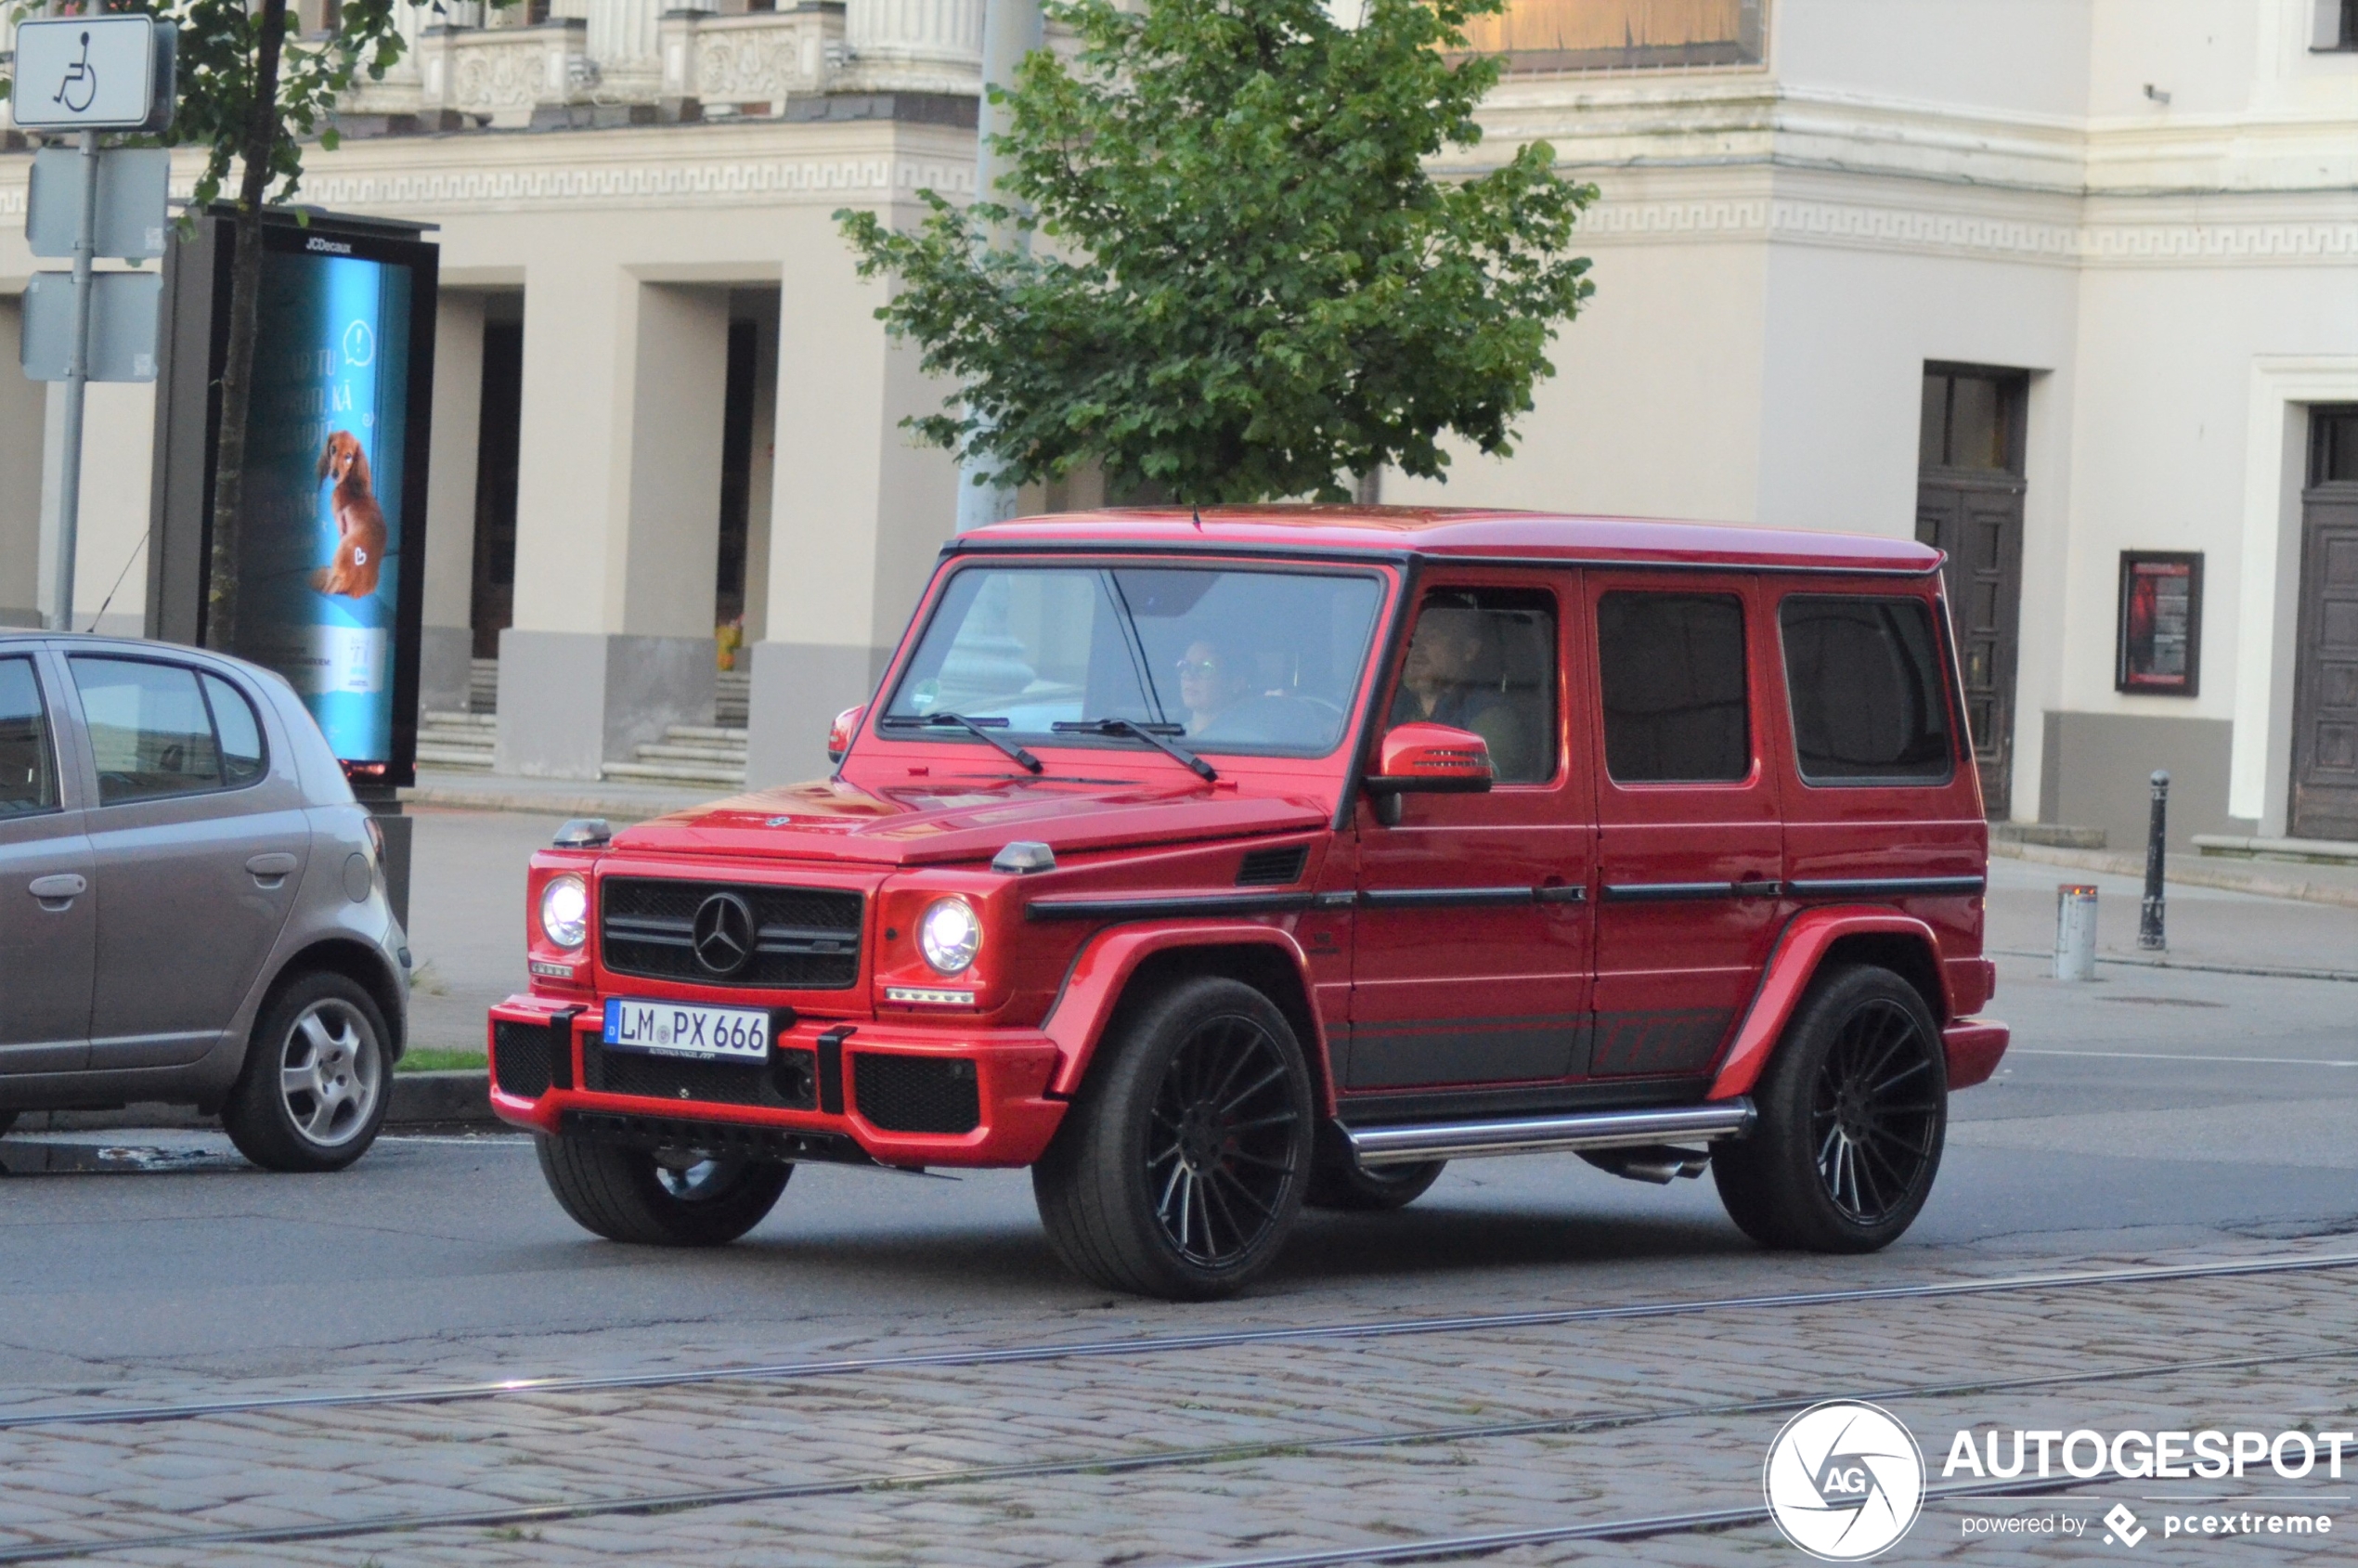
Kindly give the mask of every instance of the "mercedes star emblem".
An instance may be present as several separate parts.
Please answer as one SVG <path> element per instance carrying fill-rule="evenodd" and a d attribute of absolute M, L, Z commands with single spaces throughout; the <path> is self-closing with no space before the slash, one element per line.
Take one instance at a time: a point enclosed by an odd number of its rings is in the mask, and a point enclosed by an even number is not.
<path fill-rule="evenodd" d="M 721 892 L 709 895 L 697 909 L 693 924 L 692 945 L 699 965 L 712 974 L 724 976 L 735 973 L 751 958 L 756 943 L 756 927 L 752 912 L 744 899 L 732 893 Z"/>

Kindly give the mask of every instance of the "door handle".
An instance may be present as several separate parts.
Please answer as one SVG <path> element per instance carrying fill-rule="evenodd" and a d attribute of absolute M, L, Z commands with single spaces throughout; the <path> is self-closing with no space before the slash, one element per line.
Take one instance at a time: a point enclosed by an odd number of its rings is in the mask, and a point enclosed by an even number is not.
<path fill-rule="evenodd" d="M 254 854 L 246 862 L 246 869 L 258 879 L 272 881 L 282 879 L 292 872 L 297 864 L 297 859 L 292 853 L 276 851 Z"/>
<path fill-rule="evenodd" d="M 87 880 L 79 874 L 63 873 L 47 875 L 32 879 L 27 888 L 33 898 L 44 901 L 70 901 L 87 890 Z"/>

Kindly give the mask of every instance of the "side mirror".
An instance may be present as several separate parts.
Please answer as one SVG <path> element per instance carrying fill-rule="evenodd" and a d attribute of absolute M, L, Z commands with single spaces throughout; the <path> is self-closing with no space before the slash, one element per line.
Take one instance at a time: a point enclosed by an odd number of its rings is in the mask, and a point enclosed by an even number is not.
<path fill-rule="evenodd" d="M 1479 793 L 1490 791 L 1495 778 L 1486 742 L 1476 732 L 1429 722 L 1407 722 L 1385 733 L 1380 745 L 1378 770 L 1363 781 L 1381 823 L 1394 826 L 1399 820 L 1401 797 L 1410 793 Z"/>
<path fill-rule="evenodd" d="M 864 721 L 866 705 L 860 705 L 844 710 L 836 717 L 830 728 L 826 743 L 827 756 L 831 763 L 840 763 L 850 747 L 853 739 Z"/>

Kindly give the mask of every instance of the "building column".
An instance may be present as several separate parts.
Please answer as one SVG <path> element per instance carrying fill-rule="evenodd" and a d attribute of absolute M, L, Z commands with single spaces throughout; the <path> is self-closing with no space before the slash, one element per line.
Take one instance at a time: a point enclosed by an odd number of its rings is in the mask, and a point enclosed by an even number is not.
<path fill-rule="evenodd" d="M 744 638 L 746 650 L 767 636 L 771 561 L 771 529 L 776 466 L 779 328 L 774 305 L 764 313 L 757 330 L 753 374 L 752 446 L 748 469 Z M 749 658 L 741 657 L 739 668 L 749 668 Z"/>
<path fill-rule="evenodd" d="M 714 610 L 728 316 L 726 289 L 648 283 L 619 268 L 574 264 L 534 269 L 527 275 L 526 318 L 564 326 L 525 334 L 513 625 L 501 636 L 497 766 L 503 772 L 590 780 L 674 723 L 710 723 L 715 686 Z"/>
<path fill-rule="evenodd" d="M 44 447 L 46 408 L 45 385 L 19 374 L 0 374 L 0 626 L 39 626 L 44 584 L 40 575 Z M 0 300 L 0 342 L 19 334 L 21 328 L 21 295 Z"/>
<path fill-rule="evenodd" d="M 858 279 L 823 210 L 797 208 L 784 216 L 791 255 L 835 255 L 834 264 L 801 271 L 784 297 L 779 334 L 774 473 L 765 637 L 753 647 L 748 780 L 758 788 L 825 774 L 824 735 L 835 713 L 869 699 L 955 519 L 957 469 L 945 452 L 917 446 L 900 423 L 905 416 L 939 410 L 947 388 L 921 372 L 918 349 L 888 339 L 874 314 L 884 285 Z"/>
<path fill-rule="evenodd" d="M 473 555 L 486 299 L 480 292 L 443 292 L 437 307 L 418 706 L 421 711 L 463 711 L 468 707 L 473 636 Z"/>

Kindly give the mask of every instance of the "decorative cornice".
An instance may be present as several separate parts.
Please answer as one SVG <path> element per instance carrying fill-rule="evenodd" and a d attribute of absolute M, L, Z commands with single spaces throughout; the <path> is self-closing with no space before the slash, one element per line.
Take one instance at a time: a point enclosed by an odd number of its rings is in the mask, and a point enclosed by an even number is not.
<path fill-rule="evenodd" d="M 577 207 L 641 207 L 654 201 L 695 206 L 906 196 L 928 188 L 954 197 L 972 193 L 973 164 L 871 155 L 832 159 L 804 158 L 734 159 L 490 169 L 475 166 L 411 172 L 318 173 L 305 180 L 305 197 L 324 206 L 408 215 Z"/>

